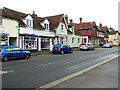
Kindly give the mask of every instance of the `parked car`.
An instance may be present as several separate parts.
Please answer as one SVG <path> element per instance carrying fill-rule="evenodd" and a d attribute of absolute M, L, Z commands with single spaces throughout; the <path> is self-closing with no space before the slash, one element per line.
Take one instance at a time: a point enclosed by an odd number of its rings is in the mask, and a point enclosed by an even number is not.
<path fill-rule="evenodd" d="M 29 59 L 29 58 L 31 55 L 32 54 L 28 51 L 22 50 L 21 48 L 14 46 L 1 46 L 0 49 L 0 57 L 2 60 L 2 61 L 6 62 L 4 61 L 8 61 L 8 59 L 20 58 L 24 58 Z"/>
<path fill-rule="evenodd" d="M 56 53 L 61 53 L 62 54 L 67 53 L 71 53 L 73 50 L 74 49 L 70 47 L 70 46 L 62 44 L 56 44 L 55 46 L 54 44 L 53 51 L 52 50 L 53 54 Z"/>
<path fill-rule="evenodd" d="M 94 50 L 95 47 L 90 43 L 82 43 L 80 46 L 80 50 Z"/>
<path fill-rule="evenodd" d="M 112 48 L 112 44 L 111 43 L 107 43 L 103 45 L 103 48 Z"/>

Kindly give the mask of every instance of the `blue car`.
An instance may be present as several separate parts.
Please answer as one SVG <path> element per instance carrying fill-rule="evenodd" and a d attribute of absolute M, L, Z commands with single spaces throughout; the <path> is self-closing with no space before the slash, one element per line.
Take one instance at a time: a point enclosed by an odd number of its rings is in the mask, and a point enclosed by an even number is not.
<path fill-rule="evenodd" d="M 1 58 L 3 62 L 8 61 L 8 59 L 20 58 L 24 58 L 29 59 L 29 58 L 31 55 L 32 54 L 28 51 L 22 50 L 21 48 L 14 46 L 0 46 L 0 58 Z"/>
<path fill-rule="evenodd" d="M 61 53 L 62 54 L 67 53 L 71 53 L 73 50 L 74 49 L 69 46 L 64 44 L 57 44 L 55 45 L 54 45 L 52 53 L 54 54 L 55 53 Z"/>

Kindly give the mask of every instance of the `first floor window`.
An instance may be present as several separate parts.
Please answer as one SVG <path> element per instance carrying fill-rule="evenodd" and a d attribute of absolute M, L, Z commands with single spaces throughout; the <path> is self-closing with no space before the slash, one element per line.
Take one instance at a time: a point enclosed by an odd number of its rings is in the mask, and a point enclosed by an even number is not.
<path fill-rule="evenodd" d="M 2 18 L 0 18 L 0 25 L 2 25 Z"/>
<path fill-rule="evenodd" d="M 72 38 L 72 43 L 74 43 L 74 38 Z"/>
<path fill-rule="evenodd" d="M 61 30 L 63 30 L 63 25 L 61 25 Z"/>
<path fill-rule="evenodd" d="M 80 43 L 80 38 L 78 38 L 78 43 Z"/>

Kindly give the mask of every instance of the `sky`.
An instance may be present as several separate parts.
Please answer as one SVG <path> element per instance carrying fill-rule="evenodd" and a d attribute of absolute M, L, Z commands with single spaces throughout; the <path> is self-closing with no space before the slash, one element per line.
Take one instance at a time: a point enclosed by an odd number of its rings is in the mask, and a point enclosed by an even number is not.
<path fill-rule="evenodd" d="M 82 21 L 85 22 L 91 22 L 95 21 L 98 26 L 101 22 L 102 24 L 102 26 L 106 26 L 114 28 L 116 30 L 118 30 L 118 4 L 119 0 L 0 0 L 0 8 L 5 7 L 6 7 L 10 9 L 14 10 L 28 14 L 32 14 L 33 10 L 34 10 L 36 14 L 40 17 L 52 16 L 54 15 L 63 14 L 68 15 L 68 20 L 73 19 L 74 24 L 75 23 L 80 23 L 79 18 L 82 18 Z"/>

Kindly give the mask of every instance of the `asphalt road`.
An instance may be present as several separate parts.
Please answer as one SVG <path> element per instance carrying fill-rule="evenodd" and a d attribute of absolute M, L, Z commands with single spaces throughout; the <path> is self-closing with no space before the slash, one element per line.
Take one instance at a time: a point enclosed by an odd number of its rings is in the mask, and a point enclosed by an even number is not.
<path fill-rule="evenodd" d="M 81 70 L 85 68 L 103 61 L 111 58 L 119 54 L 120 54 L 120 52 L 118 49 L 118 47 L 114 47 L 112 48 L 104 48 L 106 49 L 100 48 L 96 49 L 93 51 L 74 51 L 74 52 L 70 54 L 60 55 L 59 54 L 55 55 L 50 54 L 46 55 L 32 56 L 29 60 L 21 59 L 17 60 L 13 60 L 6 62 L 3 63 L 2 67 L 2 71 L 6 71 L 6 73 L 2 74 L 2 87 L 5 88 L 37 88 L 43 85 L 47 84 L 51 82 L 59 79 L 66 76 Z"/>

